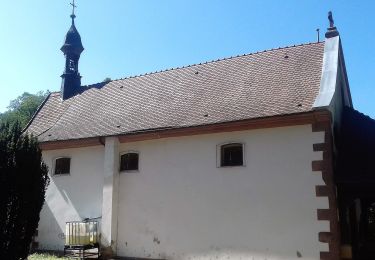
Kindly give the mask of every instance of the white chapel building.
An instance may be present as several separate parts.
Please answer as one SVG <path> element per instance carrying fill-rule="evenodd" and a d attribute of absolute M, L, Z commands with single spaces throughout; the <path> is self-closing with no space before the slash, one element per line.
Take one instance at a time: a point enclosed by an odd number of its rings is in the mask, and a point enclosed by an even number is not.
<path fill-rule="evenodd" d="M 228 259 L 275 260 L 338 260 L 344 249 L 341 241 L 336 186 L 334 179 L 335 166 L 334 161 L 337 151 L 335 135 L 341 124 L 344 109 L 353 107 L 349 88 L 340 36 L 332 20 L 324 41 L 285 47 L 111 81 L 82 87 L 77 64 L 84 47 L 73 20 L 62 48 L 66 58 L 66 62 L 61 91 L 51 93 L 42 104 L 27 127 L 27 131 L 38 137 L 45 162 L 49 168 L 50 181 L 41 215 L 36 239 L 40 250 L 64 250 L 66 222 L 93 219 L 99 220 L 101 250 L 116 256 L 153 259 L 184 260 Z"/>

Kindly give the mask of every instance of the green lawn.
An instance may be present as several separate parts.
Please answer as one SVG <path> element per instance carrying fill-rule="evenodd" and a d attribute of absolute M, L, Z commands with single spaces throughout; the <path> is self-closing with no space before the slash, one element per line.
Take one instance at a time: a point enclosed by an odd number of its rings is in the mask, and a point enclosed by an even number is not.
<path fill-rule="evenodd" d="M 69 260 L 69 258 L 61 257 L 54 256 L 49 254 L 38 254 L 37 253 L 30 255 L 28 258 L 28 260 Z"/>

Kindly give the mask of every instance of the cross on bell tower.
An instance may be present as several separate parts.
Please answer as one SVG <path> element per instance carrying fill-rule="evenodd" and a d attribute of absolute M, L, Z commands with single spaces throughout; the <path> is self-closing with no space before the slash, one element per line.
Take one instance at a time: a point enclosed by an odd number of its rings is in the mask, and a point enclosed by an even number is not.
<path fill-rule="evenodd" d="M 66 60 L 64 73 L 62 74 L 61 97 L 64 100 L 69 98 L 81 92 L 81 78 L 80 74 L 78 70 L 78 65 L 80 56 L 84 49 L 82 43 L 81 38 L 75 26 L 74 18 L 76 18 L 75 11 L 76 6 L 75 4 L 75 0 L 71 3 L 72 7 L 72 13 L 70 17 L 72 18 L 72 23 L 70 28 L 66 35 L 64 44 L 61 48 L 61 50 L 64 54 Z"/>
<path fill-rule="evenodd" d="M 72 1 L 74 2 L 69 4 L 72 5 L 72 13 L 71 17 L 73 20 L 76 16 L 75 15 L 75 9 L 77 6 L 75 4 L 75 0 Z"/>

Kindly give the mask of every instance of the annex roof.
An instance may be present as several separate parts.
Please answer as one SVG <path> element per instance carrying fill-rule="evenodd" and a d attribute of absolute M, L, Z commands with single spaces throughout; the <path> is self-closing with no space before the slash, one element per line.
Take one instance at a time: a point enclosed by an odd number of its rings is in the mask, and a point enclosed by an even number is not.
<path fill-rule="evenodd" d="M 77 139 L 102 136 L 109 136 L 164 129 L 188 127 L 257 118 L 306 112 L 313 110 L 313 104 L 319 92 L 324 48 L 324 42 L 320 42 L 275 49 L 174 69 L 121 79 L 89 86 L 82 93 L 63 101 L 59 92 L 51 93 L 41 106 L 26 129 L 38 137 L 40 142 Z"/>

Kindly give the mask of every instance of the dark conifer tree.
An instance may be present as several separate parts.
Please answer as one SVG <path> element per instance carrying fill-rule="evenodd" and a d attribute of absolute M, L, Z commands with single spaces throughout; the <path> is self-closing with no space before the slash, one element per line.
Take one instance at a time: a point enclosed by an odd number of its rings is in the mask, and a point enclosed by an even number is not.
<path fill-rule="evenodd" d="M 39 220 L 39 215 L 43 205 L 45 196 L 45 192 L 49 182 L 48 171 L 47 166 L 43 163 L 41 151 L 38 146 L 37 140 L 27 134 L 23 134 L 19 124 L 15 124 L 10 127 L 9 124 L 1 124 L 0 127 L 0 229 L 0 259 L 15 260 L 26 259 L 30 249 L 32 238 L 37 228 Z"/>

